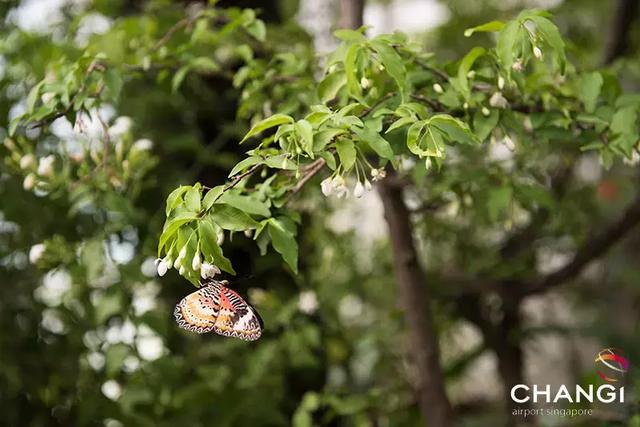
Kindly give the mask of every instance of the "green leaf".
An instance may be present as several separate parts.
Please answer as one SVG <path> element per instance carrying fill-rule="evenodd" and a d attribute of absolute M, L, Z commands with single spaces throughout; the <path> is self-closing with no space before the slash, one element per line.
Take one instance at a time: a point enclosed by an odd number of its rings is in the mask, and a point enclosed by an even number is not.
<path fill-rule="evenodd" d="M 336 97 L 339 91 L 346 83 L 346 76 L 344 72 L 339 71 L 326 75 L 318 86 L 318 96 L 322 102 L 328 102 Z"/>
<path fill-rule="evenodd" d="M 182 195 L 192 187 L 190 186 L 180 186 L 172 191 L 167 198 L 166 202 L 166 206 L 165 213 L 168 217 L 172 210 L 178 206 L 183 203 Z"/>
<path fill-rule="evenodd" d="M 509 77 L 511 74 L 511 70 L 514 60 L 514 52 L 518 34 L 520 27 L 520 23 L 517 21 L 509 21 L 500 31 L 496 46 L 496 51 L 504 70 Z"/>
<path fill-rule="evenodd" d="M 110 96 L 114 100 L 118 100 L 124 83 L 122 74 L 121 74 L 120 70 L 109 67 L 104 72 L 103 80 Z"/>
<path fill-rule="evenodd" d="M 502 21 L 495 20 L 472 28 L 465 29 L 464 34 L 465 37 L 469 37 L 476 32 L 497 32 L 503 29 L 505 25 Z"/>
<path fill-rule="evenodd" d="M 362 42 L 366 40 L 364 36 L 360 31 L 348 29 L 339 29 L 333 32 L 335 37 L 343 41 L 352 42 Z"/>
<path fill-rule="evenodd" d="M 357 153 L 353 141 L 346 139 L 341 139 L 336 142 L 336 147 L 337 151 L 341 164 L 345 171 L 349 171 L 353 166 L 356 160 Z"/>
<path fill-rule="evenodd" d="M 471 69 L 476 59 L 483 55 L 487 51 L 481 47 L 474 47 L 466 56 L 462 59 L 460 64 L 458 68 L 458 79 L 462 87 L 465 99 L 469 99 L 471 93 L 468 80 L 467 74 Z"/>
<path fill-rule="evenodd" d="M 262 20 L 255 20 L 245 27 L 248 33 L 254 37 L 257 41 L 264 42 L 266 38 L 266 26 Z"/>
<path fill-rule="evenodd" d="M 314 157 L 313 152 L 313 128 L 311 124 L 306 120 L 299 120 L 294 126 L 297 133 L 300 137 L 300 142 L 301 140 L 303 150 L 312 158 Z"/>
<path fill-rule="evenodd" d="M 201 211 L 201 193 L 199 184 L 192 187 L 186 192 L 185 197 L 185 206 L 189 211 L 197 213 Z"/>
<path fill-rule="evenodd" d="M 360 140 L 364 141 L 374 151 L 381 157 L 388 160 L 394 160 L 394 153 L 392 148 L 388 141 L 387 141 L 378 133 L 374 131 L 367 127 L 362 129 L 356 128 L 352 128 Z"/>
<path fill-rule="evenodd" d="M 542 36 L 548 48 L 552 49 L 553 53 L 554 63 L 558 67 L 561 74 L 565 74 L 566 59 L 565 48 L 565 44 L 559 31 L 555 24 L 548 19 L 542 16 L 530 16 L 529 19 L 536 24 L 536 29 Z"/>
<path fill-rule="evenodd" d="M 277 169 L 292 170 L 297 170 L 298 166 L 292 161 L 288 158 L 287 154 L 282 154 L 268 157 L 264 160 L 264 164 L 271 168 Z"/>
<path fill-rule="evenodd" d="M 319 132 L 314 136 L 313 150 L 316 152 L 322 151 L 323 149 L 339 135 L 347 133 L 347 131 L 343 129 L 337 129 L 326 129 Z"/>
<path fill-rule="evenodd" d="M 213 220 L 215 224 L 226 230 L 237 231 L 244 231 L 250 229 L 255 229 L 259 224 L 243 211 L 229 205 L 217 203 L 213 205 L 213 212 L 209 214 Z"/>
<path fill-rule="evenodd" d="M 357 61 L 359 53 L 362 48 L 362 44 L 352 44 L 348 50 L 344 62 L 347 85 L 350 95 L 360 101 L 362 97 L 362 90 L 358 76 L 357 67 Z"/>
<path fill-rule="evenodd" d="M 449 137 L 451 141 L 467 144 L 478 144 L 481 142 L 476 135 L 472 133 L 467 124 L 449 115 L 443 114 L 433 115 L 429 120 L 429 124 L 437 128 Z"/>
<path fill-rule="evenodd" d="M 408 90 L 407 86 L 406 71 L 403 60 L 393 47 L 390 46 L 385 42 L 375 39 L 370 42 L 370 46 L 377 52 L 383 65 L 384 65 L 386 71 L 393 79 L 396 83 L 401 94 L 402 102 L 405 102 L 407 90 Z"/>
<path fill-rule="evenodd" d="M 206 257 L 210 255 L 214 265 L 215 265 L 224 271 L 234 275 L 236 274 L 230 261 L 224 256 L 221 248 L 217 242 L 217 234 L 213 224 L 208 217 L 206 220 L 200 222 L 198 230 L 199 232 L 200 246 L 202 251 L 205 256 L 204 260 L 208 261 L 210 260 Z"/>
<path fill-rule="evenodd" d="M 417 120 L 413 117 L 403 117 L 393 122 L 386 131 L 385 134 L 392 132 L 392 131 L 402 127 L 406 126 L 415 122 Z"/>
<path fill-rule="evenodd" d="M 474 132 L 480 141 L 484 141 L 491 133 L 496 126 L 499 120 L 500 115 L 497 109 L 491 110 L 489 117 L 482 114 L 481 110 L 477 110 L 474 116 L 473 123 Z"/>
<path fill-rule="evenodd" d="M 175 217 L 166 221 L 163 231 L 159 239 L 158 250 L 158 256 L 160 256 L 163 249 L 169 241 L 176 237 L 176 234 L 181 227 L 186 224 L 197 219 L 197 217 L 194 213 L 190 212 L 183 212 Z"/>
<path fill-rule="evenodd" d="M 632 135 L 637 132 L 636 123 L 637 116 L 637 112 L 635 107 L 626 107 L 617 110 L 614 114 L 611 122 L 610 129 L 616 134 L 625 134 Z"/>
<path fill-rule="evenodd" d="M 252 156 L 244 159 L 235 165 L 231 171 L 228 176 L 232 177 L 248 168 L 257 164 L 262 163 L 263 159 L 259 157 Z"/>
<path fill-rule="evenodd" d="M 578 95 L 579 99 L 584 103 L 586 111 L 591 113 L 595 111 L 596 104 L 604 81 L 601 74 L 598 72 L 591 72 L 593 73 L 588 73 L 582 76 L 580 83 L 580 89 Z"/>
<path fill-rule="evenodd" d="M 219 202 L 226 204 L 239 209 L 249 214 L 257 215 L 265 217 L 269 217 L 271 215 L 268 205 L 255 197 L 249 196 L 245 196 L 230 192 L 226 192 L 219 198 Z"/>
<path fill-rule="evenodd" d="M 407 132 L 407 147 L 412 153 L 422 157 L 428 154 L 424 150 L 420 148 L 420 143 L 423 136 L 424 129 L 426 125 L 426 121 L 417 121 L 412 124 L 409 128 Z"/>
<path fill-rule="evenodd" d="M 172 79 L 172 92 L 176 93 L 190 70 L 190 65 L 185 65 L 178 69 L 178 70 L 174 75 Z"/>
<path fill-rule="evenodd" d="M 219 185 L 207 191 L 206 195 L 202 201 L 202 210 L 208 211 L 213 205 L 217 201 L 221 194 L 223 194 L 225 186 L 223 185 Z"/>
<path fill-rule="evenodd" d="M 257 134 L 262 132 L 267 129 L 284 124 L 289 123 L 293 123 L 294 119 L 288 115 L 282 114 L 276 114 L 263 120 L 254 125 L 239 143 L 241 144 L 249 138 Z"/>
<path fill-rule="evenodd" d="M 44 79 L 34 86 L 30 91 L 27 97 L 26 104 L 26 111 L 29 113 L 33 113 L 35 106 L 37 102 L 40 98 L 40 90 L 45 83 Z"/>
<path fill-rule="evenodd" d="M 326 151 L 322 151 L 319 155 L 326 161 L 327 165 L 331 170 L 335 170 L 337 166 L 336 161 L 334 155 L 330 152 Z"/>
<path fill-rule="evenodd" d="M 274 249 L 279 253 L 280 253 L 283 259 L 291 268 L 296 275 L 298 272 L 297 262 L 298 260 L 298 245 L 294 235 L 288 228 L 283 218 L 270 218 L 268 225 L 268 229 Z"/>
<path fill-rule="evenodd" d="M 220 70 L 220 66 L 212 59 L 208 57 L 199 57 L 192 59 L 189 63 L 191 68 L 201 73 L 209 73 L 214 72 Z"/>

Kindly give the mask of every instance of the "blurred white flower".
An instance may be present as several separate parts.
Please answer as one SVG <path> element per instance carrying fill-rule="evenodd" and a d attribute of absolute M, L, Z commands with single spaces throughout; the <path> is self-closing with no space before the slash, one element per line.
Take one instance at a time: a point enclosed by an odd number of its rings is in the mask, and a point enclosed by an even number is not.
<path fill-rule="evenodd" d="M 432 161 L 431 157 L 427 157 L 425 160 L 425 167 L 427 171 L 431 170 L 432 166 Z"/>
<path fill-rule="evenodd" d="M 61 304 L 64 297 L 71 288 L 72 284 L 72 279 L 70 274 L 64 269 L 56 269 L 48 272 L 44 277 L 41 284 L 34 290 L 34 296 L 36 300 L 50 307 L 57 306 Z"/>
<path fill-rule="evenodd" d="M 138 327 L 138 333 L 136 339 L 136 348 L 140 357 L 144 360 L 150 361 L 158 359 L 164 354 L 165 350 L 162 338 L 152 329 L 146 325 L 143 324 Z"/>
<path fill-rule="evenodd" d="M 372 181 L 376 182 L 381 180 L 385 178 L 386 176 L 386 172 L 383 168 L 375 169 L 376 168 L 372 169 L 371 170 Z"/>
<path fill-rule="evenodd" d="M 197 251 L 192 260 L 192 265 L 191 263 L 192 269 L 192 270 L 196 271 L 200 269 L 201 265 L 201 260 L 199 252 L 198 253 Z"/>
<path fill-rule="evenodd" d="M 635 166 L 639 164 L 640 162 L 640 155 L 636 149 L 634 149 L 632 153 L 631 159 L 629 159 L 625 157 L 623 159 L 624 164 L 631 166 Z"/>
<path fill-rule="evenodd" d="M 250 238 L 253 236 L 253 230 L 249 229 L 248 230 L 244 230 L 244 233 L 245 237 Z"/>
<path fill-rule="evenodd" d="M 302 312 L 306 314 L 313 314 L 317 310 L 318 306 L 318 302 L 317 297 L 315 292 L 311 290 L 307 290 L 309 291 L 304 291 L 300 293 L 298 301 L 298 309 Z"/>
<path fill-rule="evenodd" d="M 153 147 L 153 142 L 149 139 L 144 138 L 136 141 L 134 143 L 132 147 L 132 150 L 144 151 L 149 150 Z"/>
<path fill-rule="evenodd" d="M 21 169 L 25 169 L 29 168 L 35 164 L 35 158 L 33 154 L 27 154 L 23 156 L 22 156 L 19 163 Z"/>
<path fill-rule="evenodd" d="M 481 111 L 484 116 L 487 117 L 490 115 L 490 110 L 488 108 L 484 107 L 483 106 Z"/>
<path fill-rule="evenodd" d="M 87 356 L 87 360 L 89 365 L 94 371 L 98 371 L 102 369 L 104 367 L 105 363 L 105 357 L 101 352 L 97 351 L 91 351 Z"/>
<path fill-rule="evenodd" d="M 33 189 L 36 183 L 36 178 L 34 174 L 30 172 L 25 178 L 23 182 L 23 186 L 24 190 L 29 191 Z"/>
<path fill-rule="evenodd" d="M 358 323 L 359 318 L 363 315 L 364 305 L 362 301 L 357 295 L 349 294 L 342 298 L 339 303 L 338 309 L 338 313 L 340 318 L 344 323 L 349 324 L 353 324 Z"/>
<path fill-rule="evenodd" d="M 200 270 L 201 272 L 201 278 L 204 279 L 212 278 L 216 275 L 221 273 L 220 269 L 216 266 L 212 264 L 206 262 L 202 263 Z"/>
<path fill-rule="evenodd" d="M 435 92 L 440 94 L 443 93 L 443 89 L 441 85 L 437 83 L 436 83 L 434 84 L 433 85 L 433 89 Z"/>
<path fill-rule="evenodd" d="M 114 380 L 109 380 L 102 384 L 101 388 L 101 392 L 102 392 L 104 396 L 111 400 L 115 401 L 120 397 L 122 393 L 122 389 L 119 383 Z"/>
<path fill-rule="evenodd" d="M 39 243 L 39 244 L 34 245 L 30 248 L 29 253 L 29 260 L 32 264 L 36 264 L 41 258 L 46 248 L 44 244 L 43 243 Z"/>
<path fill-rule="evenodd" d="M 514 151 L 516 147 L 513 141 L 509 135 L 505 135 L 502 141 L 502 142 L 510 151 Z"/>
<path fill-rule="evenodd" d="M 489 101 L 489 103 L 492 107 L 501 108 L 506 108 L 508 105 L 508 101 L 504 97 L 500 91 L 494 93 L 491 97 Z"/>
<path fill-rule="evenodd" d="M 504 78 L 501 76 L 499 76 L 497 82 L 498 87 L 501 91 L 504 88 L 505 82 Z"/>
<path fill-rule="evenodd" d="M 532 132 L 533 130 L 533 125 L 529 115 L 527 115 L 523 120 L 523 125 L 524 129 L 528 132 Z"/>
<path fill-rule="evenodd" d="M 161 277 L 165 275 L 169 268 L 170 268 L 168 263 L 163 259 L 158 259 L 157 262 L 157 275 Z"/>
<path fill-rule="evenodd" d="M 365 190 L 363 185 L 362 183 L 358 181 L 355 186 L 353 193 L 356 198 L 361 198 L 364 194 Z"/>
<path fill-rule="evenodd" d="M 370 181 L 366 179 L 365 180 L 364 187 L 367 192 L 371 191 L 372 189 L 372 185 Z"/>
<path fill-rule="evenodd" d="M 109 134 L 115 138 L 118 138 L 128 133 L 132 126 L 133 122 L 131 118 L 125 116 L 121 116 L 116 119 L 114 123 L 109 129 Z"/>
<path fill-rule="evenodd" d="M 363 89 L 366 89 L 370 87 L 371 83 L 371 81 L 365 77 L 362 77 L 360 81 L 360 84 Z"/>
<path fill-rule="evenodd" d="M 129 355 L 124 359 L 123 364 L 123 370 L 128 373 L 130 373 L 134 372 L 139 368 L 140 364 L 140 359 L 134 355 Z"/>
<path fill-rule="evenodd" d="M 348 187 L 347 189 L 346 183 L 343 177 L 339 175 L 335 176 L 332 181 L 332 187 L 333 185 L 334 192 L 337 198 L 345 198 L 348 196 L 349 192 Z"/>
<path fill-rule="evenodd" d="M 224 231 L 222 229 L 218 229 L 217 232 L 217 244 L 220 246 L 224 243 L 225 239 Z"/>
<path fill-rule="evenodd" d="M 133 344 L 136 333 L 136 328 L 130 319 L 126 319 L 124 323 L 119 320 L 113 320 L 110 324 L 105 334 L 105 341 L 111 344 L 122 343 L 129 344 Z"/>
<path fill-rule="evenodd" d="M 138 284 L 135 286 L 132 298 L 132 306 L 136 316 L 140 316 L 149 311 L 153 310 L 156 306 L 157 296 L 160 290 L 158 284 L 154 281 L 150 281 L 143 284 Z"/>
<path fill-rule="evenodd" d="M 51 92 L 46 92 L 41 95 L 41 101 L 45 104 L 49 103 L 55 96 L 55 93 Z"/>
<path fill-rule="evenodd" d="M 537 46 L 534 46 L 533 48 L 533 52 L 534 56 L 538 59 L 542 59 L 542 53 L 541 49 Z"/>
<path fill-rule="evenodd" d="M 518 58 L 512 65 L 512 70 L 517 72 L 521 72 L 524 68 L 523 62 L 522 58 Z"/>
<path fill-rule="evenodd" d="M 53 167 L 55 160 L 55 156 L 51 155 L 47 156 L 39 159 L 37 171 L 38 175 L 48 177 L 52 175 L 54 170 Z"/>
<path fill-rule="evenodd" d="M 60 315 L 57 310 L 49 308 L 44 310 L 42 314 L 41 327 L 53 333 L 58 334 L 64 334 L 66 330 L 65 325 Z"/>

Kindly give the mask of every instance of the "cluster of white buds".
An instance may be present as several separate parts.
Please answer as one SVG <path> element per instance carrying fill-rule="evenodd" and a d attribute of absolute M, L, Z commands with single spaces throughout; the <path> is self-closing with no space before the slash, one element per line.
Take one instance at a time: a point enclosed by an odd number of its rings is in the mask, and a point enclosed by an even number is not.
<path fill-rule="evenodd" d="M 155 260 L 158 275 L 162 277 L 166 274 L 167 271 L 173 267 L 177 269 L 182 276 L 185 271 L 184 261 L 186 256 L 186 245 L 180 252 L 175 261 L 172 261 L 170 257 L 168 256 L 163 259 L 157 259 Z M 191 267 L 193 271 L 199 271 L 202 279 L 214 278 L 217 275 L 221 274 L 221 270 L 213 264 L 206 262 L 202 262 L 199 250 L 191 261 Z"/>
<path fill-rule="evenodd" d="M 206 263 L 202 263 L 200 270 L 201 276 L 204 279 L 212 278 L 216 275 L 220 274 L 221 273 L 220 269 L 216 266 L 210 263 L 204 262 Z"/>
<path fill-rule="evenodd" d="M 346 198 L 350 192 L 343 177 L 339 175 L 327 178 L 321 182 L 321 188 L 323 195 L 327 197 L 333 195 L 339 198 Z M 372 189 L 371 182 L 365 178 L 364 183 L 359 181 L 354 185 L 353 194 L 356 198 L 361 198 L 364 194 Z"/>

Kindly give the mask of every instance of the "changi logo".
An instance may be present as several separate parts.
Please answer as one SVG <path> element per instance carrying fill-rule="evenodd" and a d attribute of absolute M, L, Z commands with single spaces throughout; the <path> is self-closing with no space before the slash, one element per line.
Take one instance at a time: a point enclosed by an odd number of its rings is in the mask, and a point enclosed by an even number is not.
<path fill-rule="evenodd" d="M 600 351 L 595 359 L 596 371 L 599 376 L 606 382 L 613 383 L 622 380 L 629 368 L 629 361 L 620 354 L 620 350 L 611 348 L 607 348 Z"/>
<path fill-rule="evenodd" d="M 599 352 L 595 360 L 597 374 L 607 383 L 597 386 L 590 384 L 585 387 L 580 385 L 570 388 L 563 384 L 558 387 L 552 388 L 550 384 L 544 385 L 532 384 L 534 385 L 518 384 L 513 386 L 510 393 L 511 398 L 514 403 L 521 404 L 531 403 L 538 404 L 569 404 L 587 402 L 591 403 L 598 402 L 607 404 L 616 402 L 625 403 L 625 388 L 612 384 L 621 381 L 628 370 L 630 365 L 629 361 L 621 355 L 621 351 L 613 348 L 606 348 Z M 573 417 L 583 415 L 592 415 L 593 408 L 584 409 L 562 408 L 546 407 L 548 408 L 515 408 L 512 415 L 525 417 L 537 415 L 548 415 L 566 417 Z"/>

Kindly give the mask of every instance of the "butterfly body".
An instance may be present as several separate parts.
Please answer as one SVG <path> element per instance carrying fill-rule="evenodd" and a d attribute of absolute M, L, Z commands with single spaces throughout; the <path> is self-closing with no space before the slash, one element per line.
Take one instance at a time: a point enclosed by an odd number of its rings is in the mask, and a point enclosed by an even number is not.
<path fill-rule="evenodd" d="M 262 321 L 256 310 L 234 291 L 224 286 L 227 282 L 211 281 L 206 283 L 198 290 L 184 297 L 176 306 L 174 315 L 179 326 L 184 329 L 201 334 L 213 331 L 221 335 L 251 341 L 256 340 L 261 336 L 262 328 Z"/>

